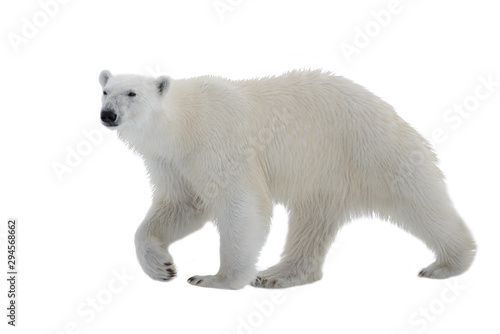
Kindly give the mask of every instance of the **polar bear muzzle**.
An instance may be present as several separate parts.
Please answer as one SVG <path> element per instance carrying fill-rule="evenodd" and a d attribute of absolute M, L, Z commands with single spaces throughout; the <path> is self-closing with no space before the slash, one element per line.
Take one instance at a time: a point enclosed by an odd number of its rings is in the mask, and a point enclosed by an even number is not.
<path fill-rule="evenodd" d="M 118 125 L 118 123 L 116 123 L 117 117 L 117 115 L 113 109 L 109 109 L 108 108 L 101 110 L 101 120 L 105 126 L 113 127 Z"/>

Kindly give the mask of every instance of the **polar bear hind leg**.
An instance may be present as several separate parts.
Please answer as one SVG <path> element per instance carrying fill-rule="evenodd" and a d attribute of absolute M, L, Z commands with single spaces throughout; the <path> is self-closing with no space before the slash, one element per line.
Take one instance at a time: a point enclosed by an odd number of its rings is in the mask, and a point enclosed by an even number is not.
<path fill-rule="evenodd" d="M 312 201 L 306 201 L 290 205 L 289 229 L 281 261 L 277 264 L 265 270 L 258 273 L 256 279 L 250 283 L 255 287 L 270 288 L 283 288 L 310 283 L 321 279 L 322 275 L 322 267 L 327 253 L 331 244 L 334 240 L 339 228 L 339 223 L 341 220 L 331 207 L 331 205 L 325 205 L 325 203 Z"/>
<path fill-rule="evenodd" d="M 402 204 L 394 210 L 393 220 L 396 224 L 409 232 L 424 242 L 430 250 L 434 252 L 436 257 L 435 262 L 420 271 L 418 275 L 421 277 L 440 279 L 444 279 L 461 274 L 467 270 L 471 265 L 474 259 L 476 251 L 476 244 L 470 232 L 448 198 L 447 193 L 440 194 L 442 198 L 433 203 L 429 200 L 422 201 L 416 200 L 411 203 Z"/>

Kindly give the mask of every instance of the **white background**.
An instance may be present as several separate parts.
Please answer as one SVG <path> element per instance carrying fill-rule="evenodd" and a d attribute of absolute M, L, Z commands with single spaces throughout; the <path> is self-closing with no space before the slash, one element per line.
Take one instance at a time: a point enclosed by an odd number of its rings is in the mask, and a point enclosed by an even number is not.
<path fill-rule="evenodd" d="M 223 0 L 231 9 L 219 15 L 212 1 L 73 1 L 48 8 L 52 16 L 46 15 L 37 0 L 4 3 L 0 16 L 2 28 L 1 95 L 1 258 L 6 263 L 6 222 L 9 217 L 19 218 L 19 273 L 18 328 L 6 326 L 7 280 L 1 279 L 2 334 L 7 327 L 10 333 L 306 333 L 463 333 L 499 331 L 499 219 L 497 214 L 500 164 L 498 159 L 500 88 L 499 12 L 489 0 L 463 1 L 401 0 L 383 26 L 375 20 L 374 13 L 391 8 L 390 1 L 307 1 Z M 249 287 L 235 292 L 193 287 L 185 281 L 194 274 L 214 274 L 218 268 L 218 236 L 212 224 L 171 247 L 180 277 L 169 283 L 155 282 L 142 273 L 135 256 L 133 235 L 149 206 L 150 190 L 142 161 L 99 124 L 101 90 L 97 77 L 103 68 L 116 73 L 167 74 L 175 78 L 212 74 L 237 79 L 277 74 L 296 68 L 322 68 L 353 79 L 393 105 L 401 116 L 434 143 L 455 204 L 476 237 L 479 247 L 478 258 L 469 272 L 455 279 L 442 281 L 417 278 L 417 272 L 434 258 L 421 242 L 386 222 L 369 219 L 355 221 L 341 232 L 326 261 L 322 281 L 298 288 L 272 291 Z M 286 232 L 286 212 L 276 207 L 273 228 L 259 265 L 265 268 L 278 260 Z M 52 166 L 66 163 L 70 150 L 87 150 L 81 161 L 73 160 L 75 167 L 58 178 Z M 475 99 L 475 92 L 488 93 L 480 80 L 489 78 L 498 83 L 485 98 Z M 469 102 L 471 111 L 463 116 L 446 110 Z M 340 46 L 357 45 L 358 53 L 346 58 Z M 24 33 L 28 38 L 15 47 L 9 39 Z M 90 145 L 84 131 L 94 134 L 95 143 Z M 369 42 L 358 32 L 369 28 Z M 125 273 L 125 282 L 115 280 L 116 273 Z M 25 27 L 35 21 L 38 32 Z M 441 130 L 439 143 L 431 135 Z M 444 114 L 455 119 L 446 121 Z"/>

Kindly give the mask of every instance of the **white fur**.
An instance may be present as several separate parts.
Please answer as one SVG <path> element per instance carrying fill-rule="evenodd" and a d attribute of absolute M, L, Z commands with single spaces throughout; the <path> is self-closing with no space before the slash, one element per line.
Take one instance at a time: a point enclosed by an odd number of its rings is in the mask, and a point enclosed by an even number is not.
<path fill-rule="evenodd" d="M 176 274 L 168 248 L 171 243 L 201 228 L 206 221 L 214 220 L 221 236 L 219 273 L 212 276 L 194 276 L 188 280 L 192 284 L 207 287 L 238 289 L 248 284 L 269 288 L 286 287 L 313 282 L 322 278 L 322 266 L 328 249 L 342 225 L 354 218 L 367 215 L 389 220 L 422 240 L 436 254 L 436 261 L 420 272 L 420 277 L 445 278 L 465 272 L 473 261 L 476 245 L 469 231 L 451 203 L 441 172 L 436 165 L 436 158 L 425 139 L 396 114 L 392 107 L 362 87 L 344 78 L 319 71 L 294 71 L 281 76 L 243 81 L 234 81 L 208 76 L 182 80 L 125 75 L 112 76 L 108 71 L 102 71 L 100 81 L 107 94 L 103 99 L 103 108 L 111 108 L 119 115 L 117 130 L 120 138 L 143 157 L 154 189 L 153 203 L 135 237 L 138 259 L 146 274 L 157 280 L 169 280 Z M 254 265 L 268 233 L 273 203 L 283 203 L 290 212 L 289 230 L 281 262 L 258 274 Z M 158 88 L 161 81 L 169 83 L 161 93 Z M 130 89 L 138 94 L 134 97 L 125 96 Z"/>

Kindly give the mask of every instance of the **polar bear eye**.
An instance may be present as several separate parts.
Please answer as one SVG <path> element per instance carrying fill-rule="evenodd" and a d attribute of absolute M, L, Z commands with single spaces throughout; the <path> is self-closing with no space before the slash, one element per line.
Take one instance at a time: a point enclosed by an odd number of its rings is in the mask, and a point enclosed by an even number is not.
<path fill-rule="evenodd" d="M 107 91 L 103 91 L 103 95 L 107 95 Z"/>
<path fill-rule="evenodd" d="M 129 92 L 128 92 L 127 96 L 132 97 L 136 96 L 136 93 L 132 91 L 131 91 Z"/>

